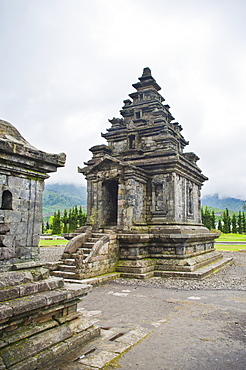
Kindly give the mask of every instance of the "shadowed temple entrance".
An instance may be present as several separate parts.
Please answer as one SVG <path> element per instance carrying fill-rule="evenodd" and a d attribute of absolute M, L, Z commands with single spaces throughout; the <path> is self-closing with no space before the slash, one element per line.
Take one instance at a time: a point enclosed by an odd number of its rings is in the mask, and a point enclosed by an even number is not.
<path fill-rule="evenodd" d="M 107 180 L 103 182 L 102 187 L 102 203 L 103 217 L 103 221 L 104 225 L 108 225 L 110 226 L 117 225 L 118 203 L 118 182 L 114 180 Z"/>

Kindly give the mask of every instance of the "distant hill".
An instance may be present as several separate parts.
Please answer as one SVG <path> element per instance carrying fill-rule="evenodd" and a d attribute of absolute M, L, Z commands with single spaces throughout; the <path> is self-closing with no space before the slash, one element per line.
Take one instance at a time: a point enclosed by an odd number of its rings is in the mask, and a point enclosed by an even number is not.
<path fill-rule="evenodd" d="M 75 205 L 80 206 L 86 207 L 87 201 L 87 195 L 86 186 L 81 186 L 73 184 L 59 184 L 49 184 L 45 185 L 45 188 L 43 196 L 43 217 L 52 215 L 55 211 L 60 210 L 60 211 L 74 207 Z"/>
<path fill-rule="evenodd" d="M 76 205 L 86 207 L 87 203 L 87 195 L 86 186 L 82 185 L 68 184 L 59 184 L 57 183 L 53 184 L 46 184 L 43 196 L 43 216 L 49 216 L 59 209 L 60 211 L 71 208 Z M 214 195 L 209 195 L 202 197 L 201 201 L 201 205 L 219 209 L 218 212 L 227 208 L 232 211 L 237 212 L 242 209 L 243 204 L 244 200 L 233 198 L 219 198 L 218 194 Z"/>
<path fill-rule="evenodd" d="M 244 201 L 240 199 L 234 198 L 219 198 L 218 194 L 214 194 L 216 195 L 209 195 L 202 197 L 201 202 L 202 205 L 205 206 L 221 209 L 224 209 L 229 208 L 227 209 L 235 212 L 242 211 L 242 209 Z"/>

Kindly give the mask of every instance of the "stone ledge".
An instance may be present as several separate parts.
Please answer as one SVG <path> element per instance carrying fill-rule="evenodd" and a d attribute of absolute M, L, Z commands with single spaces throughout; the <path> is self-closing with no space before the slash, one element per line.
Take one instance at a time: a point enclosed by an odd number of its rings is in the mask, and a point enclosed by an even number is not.
<path fill-rule="evenodd" d="M 7 306 L 5 304 L 3 308 L 4 309 L 3 316 L 8 317 L 12 316 L 11 311 L 11 308 L 14 315 L 19 315 L 24 313 L 29 312 L 46 307 L 46 306 L 73 299 L 86 295 L 91 288 L 86 285 L 82 285 L 84 286 L 79 285 L 76 289 L 72 287 L 65 286 L 65 288 L 57 290 L 48 291 L 31 295 L 13 300 L 8 301 Z"/>
<path fill-rule="evenodd" d="M 37 267 L 42 267 L 43 264 L 41 262 L 35 261 L 28 261 L 30 262 L 26 262 L 13 264 L 11 269 L 14 270 L 18 270 L 29 269 Z"/>
<path fill-rule="evenodd" d="M 233 259 L 231 258 L 223 258 L 218 261 L 205 266 L 199 269 L 192 272 L 186 271 L 188 272 L 182 271 L 155 271 L 155 275 L 153 276 L 162 277 L 170 277 L 183 278 L 194 279 L 192 278 L 201 279 L 206 278 L 206 277 L 215 272 L 219 269 L 225 267 L 223 266 L 231 264 L 231 263 Z"/>
<path fill-rule="evenodd" d="M 48 331 L 43 332 L 34 336 L 35 337 L 28 338 L 15 344 L 9 346 L 5 349 L 0 350 L 0 354 L 4 361 L 7 367 L 11 366 L 34 355 L 35 355 L 43 350 L 56 344 L 67 339 L 72 336 L 71 331 L 68 326 L 64 325 L 60 325 L 59 327 L 53 328 Z"/>
<path fill-rule="evenodd" d="M 0 289 L 0 302 L 2 302 L 15 299 L 15 298 L 19 298 L 37 293 L 54 290 L 63 287 L 64 284 L 63 279 L 56 277 L 47 278 L 49 279 L 34 282 L 30 282 L 19 285 L 7 287 L 3 289 Z"/>
<path fill-rule="evenodd" d="M 120 273 L 116 272 L 112 273 L 110 273 L 102 275 L 97 276 L 92 278 L 88 278 L 79 280 L 73 279 L 64 279 L 65 282 L 71 284 L 69 283 L 83 284 L 98 285 L 107 281 L 120 277 Z"/>

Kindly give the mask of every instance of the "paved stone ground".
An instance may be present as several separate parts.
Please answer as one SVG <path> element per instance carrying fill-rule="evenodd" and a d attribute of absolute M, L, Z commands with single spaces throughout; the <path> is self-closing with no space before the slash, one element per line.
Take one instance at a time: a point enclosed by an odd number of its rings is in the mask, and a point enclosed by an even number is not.
<path fill-rule="evenodd" d="M 178 283 L 175 279 L 161 279 L 152 279 L 146 282 L 131 280 L 118 279 L 97 287 L 79 304 L 79 308 L 84 315 L 93 319 L 102 328 L 102 335 L 100 339 L 69 355 L 51 369 L 67 370 L 98 369 L 102 368 L 107 369 L 118 368 L 122 370 L 140 370 L 144 369 L 151 370 L 211 370 L 242 370 L 246 369 L 246 292 L 245 287 L 246 267 L 246 253 L 234 253 L 235 261 L 233 265 L 200 282 L 186 281 L 185 289 L 181 279 Z M 86 355 L 80 360 L 71 361 L 82 355 Z M 226 288 L 224 281 L 226 279 L 228 287 Z M 95 348 L 94 352 L 85 354 Z M 174 280 L 176 285 L 172 286 Z M 113 338 L 118 334 L 118 338 Z M 216 280 L 217 286 L 214 286 Z"/>

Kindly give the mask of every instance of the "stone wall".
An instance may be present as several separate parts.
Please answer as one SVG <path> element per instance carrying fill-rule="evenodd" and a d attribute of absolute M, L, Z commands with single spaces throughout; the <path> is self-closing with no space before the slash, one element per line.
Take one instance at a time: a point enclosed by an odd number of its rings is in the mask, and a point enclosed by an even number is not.
<path fill-rule="evenodd" d="M 42 197 L 44 185 L 43 181 L 36 179 L 30 179 L 14 176 L 1 175 L 0 179 L 1 183 L 0 188 L 0 194 L 4 194 L 4 191 L 9 191 L 12 195 L 12 209 L 5 209 L 1 205 L 0 215 L 8 225 L 11 225 L 10 230 L 6 235 L 4 240 L 4 244 L 9 250 L 13 249 L 14 257 L 10 262 L 15 263 L 19 259 L 31 259 L 35 260 L 38 259 L 38 247 L 39 237 L 42 220 Z M 4 264 L 3 260 L 0 260 L 0 265 Z M 5 261 L 5 266 L 7 262 Z"/>

